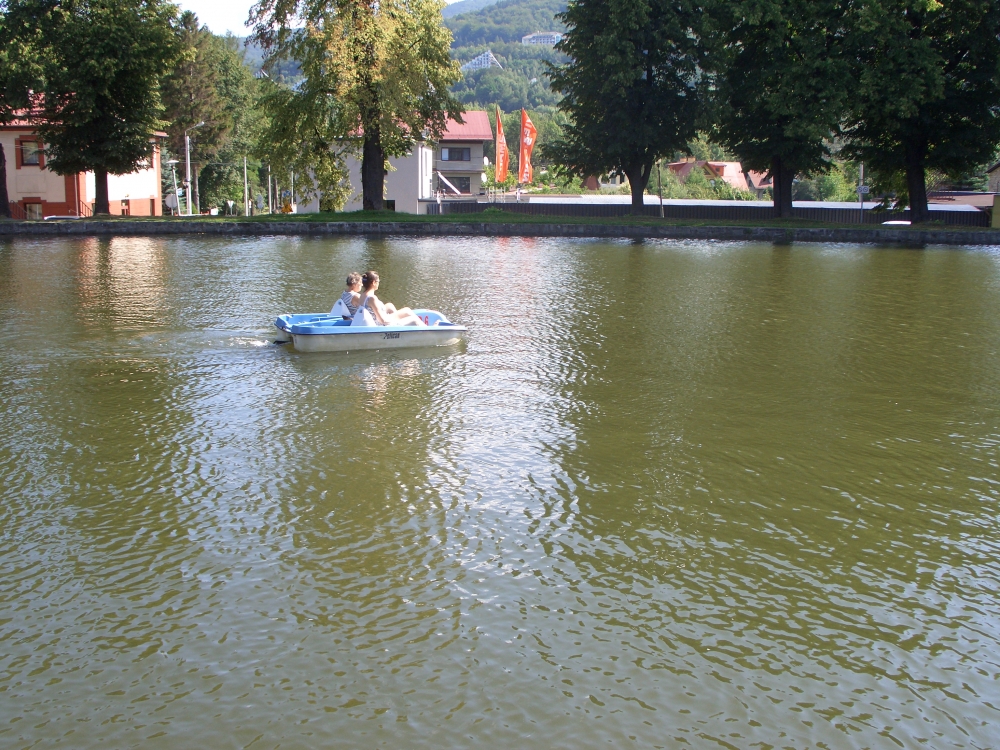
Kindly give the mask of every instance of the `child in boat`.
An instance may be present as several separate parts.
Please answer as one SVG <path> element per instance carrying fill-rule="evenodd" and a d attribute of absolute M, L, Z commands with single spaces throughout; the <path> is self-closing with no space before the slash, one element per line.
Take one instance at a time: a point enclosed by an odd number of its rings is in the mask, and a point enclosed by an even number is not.
<path fill-rule="evenodd" d="M 353 319 L 352 326 L 373 326 L 402 325 L 425 326 L 424 322 L 407 307 L 398 310 L 391 305 L 383 303 L 377 298 L 376 293 L 379 287 L 379 275 L 373 271 L 368 271 L 363 275 L 361 280 L 363 291 L 361 295 L 357 310 Z"/>
<path fill-rule="evenodd" d="M 344 315 L 344 319 L 351 319 L 356 312 L 360 302 L 361 276 L 355 272 L 350 272 L 346 279 L 346 289 L 340 299 L 349 312 L 349 315 Z"/>

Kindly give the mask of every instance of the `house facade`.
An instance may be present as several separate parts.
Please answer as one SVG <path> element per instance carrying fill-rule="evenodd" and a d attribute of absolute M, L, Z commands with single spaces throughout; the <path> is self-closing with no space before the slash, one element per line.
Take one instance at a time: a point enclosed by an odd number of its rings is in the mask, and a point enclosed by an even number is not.
<path fill-rule="evenodd" d="M 387 209 L 408 213 L 428 213 L 428 207 L 442 201 L 476 201 L 480 195 L 485 193 L 484 182 L 485 169 L 484 146 L 494 137 L 486 111 L 464 112 L 462 125 L 449 119 L 439 142 L 435 144 L 424 142 L 420 143 L 406 156 L 389 158 L 390 169 L 385 176 L 385 190 L 383 198 Z M 360 159 L 348 155 L 346 161 L 353 192 L 344 207 L 343 211 L 357 211 L 363 208 Z M 319 213 L 319 199 L 315 197 L 312 201 L 297 205 L 297 213 Z"/>
<path fill-rule="evenodd" d="M 47 216 L 91 216 L 94 210 L 95 188 L 94 176 L 92 172 L 69 175 L 58 175 L 46 168 L 44 145 L 31 124 L 24 121 L 16 121 L 0 128 L 0 139 L 6 158 L 7 191 L 13 217 L 24 219 L 41 219 Z M 158 216 L 163 214 L 160 176 L 161 164 L 159 141 L 164 134 L 158 134 L 154 141 L 153 153 L 144 168 L 127 175 L 108 175 L 110 211 L 112 215 Z"/>

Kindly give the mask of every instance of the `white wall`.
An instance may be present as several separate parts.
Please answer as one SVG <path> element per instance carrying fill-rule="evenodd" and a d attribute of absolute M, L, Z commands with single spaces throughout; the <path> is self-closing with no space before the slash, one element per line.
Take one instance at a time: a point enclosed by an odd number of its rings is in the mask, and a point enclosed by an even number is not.
<path fill-rule="evenodd" d="M 35 166 L 24 166 L 18 170 L 15 142 L 17 138 L 28 135 L 28 131 L 0 131 L 0 142 L 3 146 L 6 162 L 8 196 L 11 201 L 17 201 L 23 198 L 37 198 L 50 202 L 61 202 L 66 201 L 65 178 L 46 169 Z"/>

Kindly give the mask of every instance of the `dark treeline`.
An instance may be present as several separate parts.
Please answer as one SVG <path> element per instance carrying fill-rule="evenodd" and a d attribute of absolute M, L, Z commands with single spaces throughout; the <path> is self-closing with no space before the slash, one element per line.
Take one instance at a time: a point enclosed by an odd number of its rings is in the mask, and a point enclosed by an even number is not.
<path fill-rule="evenodd" d="M 706 132 L 750 169 L 771 172 L 776 216 L 791 216 L 793 178 L 820 174 L 829 169 L 835 145 L 845 157 L 865 162 L 877 191 L 896 195 L 899 205 L 909 205 L 913 222 L 927 221 L 926 172 L 931 169 L 946 175 L 963 175 L 994 155 L 1000 140 L 1000 0 L 756 0 L 744 2 L 701 0 L 572 0 L 561 17 L 568 34 L 556 49 L 572 59 L 550 71 L 554 89 L 563 96 L 560 107 L 570 118 L 561 138 L 547 149 L 550 158 L 575 175 L 616 173 L 628 176 L 635 206 L 639 206 L 655 161 L 685 149 L 698 131 Z"/>

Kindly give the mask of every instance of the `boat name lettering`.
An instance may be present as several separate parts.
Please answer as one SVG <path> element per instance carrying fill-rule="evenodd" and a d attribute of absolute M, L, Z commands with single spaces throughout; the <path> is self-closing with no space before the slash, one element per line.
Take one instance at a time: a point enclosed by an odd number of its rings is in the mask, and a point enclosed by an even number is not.
<path fill-rule="evenodd" d="M 383 336 L 384 339 L 399 339 L 401 333 L 397 332 L 385 332 Z"/>

